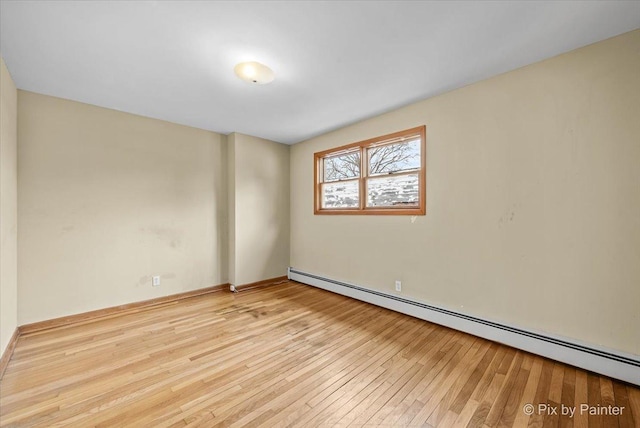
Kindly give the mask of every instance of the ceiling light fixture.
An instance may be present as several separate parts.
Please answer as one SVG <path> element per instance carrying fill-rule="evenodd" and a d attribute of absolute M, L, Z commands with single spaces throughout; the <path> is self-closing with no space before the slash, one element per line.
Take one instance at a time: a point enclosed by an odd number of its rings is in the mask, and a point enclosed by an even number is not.
<path fill-rule="evenodd" d="M 243 62 L 236 65 L 234 69 L 235 74 L 241 79 L 251 83 L 260 84 L 266 84 L 272 82 L 274 79 L 274 72 L 267 66 L 258 62 Z"/>

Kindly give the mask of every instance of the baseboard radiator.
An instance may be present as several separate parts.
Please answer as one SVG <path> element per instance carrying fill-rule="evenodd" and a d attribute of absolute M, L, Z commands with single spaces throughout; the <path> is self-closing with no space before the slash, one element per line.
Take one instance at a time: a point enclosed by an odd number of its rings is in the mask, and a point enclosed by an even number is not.
<path fill-rule="evenodd" d="M 522 350 L 640 386 L 640 358 L 637 356 L 578 342 L 568 339 L 519 328 L 479 318 L 390 294 L 300 271 L 294 268 L 289 268 L 288 275 L 289 279 L 379 306 L 493 341 L 505 344 Z"/>

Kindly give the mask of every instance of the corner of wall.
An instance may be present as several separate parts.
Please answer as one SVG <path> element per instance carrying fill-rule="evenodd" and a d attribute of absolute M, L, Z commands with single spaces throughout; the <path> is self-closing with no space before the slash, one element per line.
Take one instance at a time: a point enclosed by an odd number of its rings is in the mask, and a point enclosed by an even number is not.
<path fill-rule="evenodd" d="M 236 134 L 232 133 L 227 136 L 227 185 L 228 229 L 228 282 L 233 285 L 236 285 L 235 264 L 235 236 L 235 177 L 235 146 Z"/>
<path fill-rule="evenodd" d="M 0 356 L 4 353 L 17 327 L 17 90 L 4 60 L 0 57 L 0 223 Z"/>
<path fill-rule="evenodd" d="M 290 230 L 289 219 L 290 153 L 289 146 L 272 141 L 239 133 L 232 133 L 228 137 L 229 240 L 229 273 L 230 283 L 234 285 L 242 285 L 286 275 L 289 264 Z"/>

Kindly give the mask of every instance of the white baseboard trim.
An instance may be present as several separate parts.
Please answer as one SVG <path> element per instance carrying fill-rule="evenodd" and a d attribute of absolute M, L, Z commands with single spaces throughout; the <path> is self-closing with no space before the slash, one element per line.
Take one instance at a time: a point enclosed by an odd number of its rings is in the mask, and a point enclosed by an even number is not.
<path fill-rule="evenodd" d="M 601 347 L 583 343 L 570 339 L 507 325 L 475 317 L 402 297 L 331 279 L 289 268 L 288 273 L 289 279 L 359 300 L 477 336 L 581 368 L 640 386 L 640 357 Z"/>

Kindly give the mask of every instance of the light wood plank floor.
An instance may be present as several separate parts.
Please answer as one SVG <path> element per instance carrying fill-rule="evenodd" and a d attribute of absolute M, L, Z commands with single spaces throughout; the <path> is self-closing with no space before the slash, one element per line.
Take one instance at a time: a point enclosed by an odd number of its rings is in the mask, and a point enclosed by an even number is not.
<path fill-rule="evenodd" d="M 640 426 L 640 389 L 616 381 L 455 331 L 314 288 L 291 282 L 235 294 L 219 292 L 128 315 L 21 337 L 0 386 L 0 425 L 39 427 L 132 426 L 136 427 L 225 426 L 371 426 L 402 427 L 406 426 L 627 427 Z M 584 415 L 567 416 L 537 413 L 530 417 L 522 411 L 526 403 L 573 406 L 583 403 L 605 406 L 623 406 L 622 416 Z"/>

